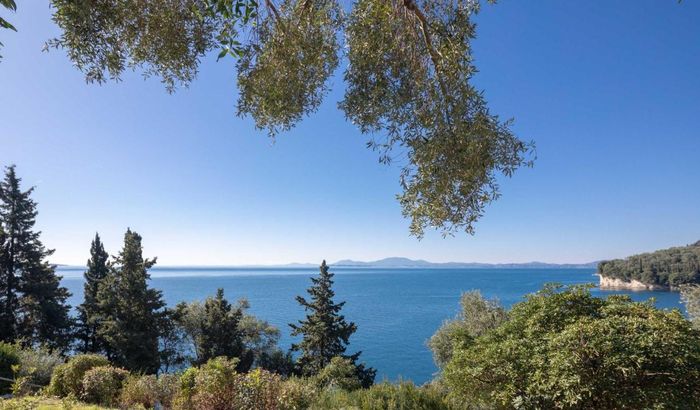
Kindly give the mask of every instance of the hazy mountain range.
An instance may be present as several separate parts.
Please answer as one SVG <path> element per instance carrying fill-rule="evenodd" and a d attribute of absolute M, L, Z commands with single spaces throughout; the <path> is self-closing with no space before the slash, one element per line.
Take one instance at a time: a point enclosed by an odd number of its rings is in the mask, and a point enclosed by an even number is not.
<path fill-rule="evenodd" d="M 556 264 L 540 262 L 514 263 L 500 263 L 496 264 L 472 262 L 456 262 L 436 263 L 423 260 L 416 260 L 400 257 L 391 257 L 375 261 L 368 262 L 349 260 L 341 260 L 330 265 L 337 267 L 370 267 L 393 268 L 458 268 L 467 269 L 472 268 L 476 269 L 499 268 L 535 268 L 539 269 L 546 268 L 597 268 L 598 261 L 578 264 Z"/>
<path fill-rule="evenodd" d="M 516 269 L 546 269 L 579 268 L 597 268 L 598 261 L 586 263 L 574 264 L 559 264 L 540 262 L 512 263 L 500 263 L 456 262 L 436 263 L 418 259 L 417 260 L 401 257 L 391 257 L 373 261 L 357 261 L 347 259 L 328 264 L 332 267 L 377 268 L 448 268 L 471 269 L 505 269 L 509 268 Z M 155 266 L 153 270 L 163 270 L 195 268 L 202 269 L 251 268 L 318 268 L 318 263 L 288 263 L 290 264 L 272 265 L 248 265 L 226 266 Z M 58 264 L 57 266 L 62 269 L 84 269 L 84 266 L 64 265 Z"/>

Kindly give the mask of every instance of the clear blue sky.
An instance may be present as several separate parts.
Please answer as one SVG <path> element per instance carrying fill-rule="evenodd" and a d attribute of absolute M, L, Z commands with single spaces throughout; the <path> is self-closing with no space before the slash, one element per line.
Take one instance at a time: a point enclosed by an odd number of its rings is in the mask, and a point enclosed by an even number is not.
<path fill-rule="evenodd" d="M 463 234 L 447 239 L 432 231 L 421 242 L 411 237 L 394 196 L 399 190 L 397 169 L 378 164 L 376 154 L 365 148 L 366 139 L 335 108 L 344 91 L 340 75 L 335 78 L 333 90 L 318 113 L 272 144 L 263 133 L 254 131 L 250 120 L 235 117 L 236 86 L 233 60 L 206 59 L 193 85 L 169 96 L 156 78 L 144 82 L 138 73 L 126 75 L 121 83 L 87 86 L 62 51 L 40 52 L 44 41 L 58 33 L 50 18 L 48 1 L 20 1 L 18 14 L 2 13 L 20 32 L 0 31 L 3 59 L 0 63 L 0 165 L 15 163 L 26 185 L 35 185 L 40 214 L 38 220 L 45 244 L 56 249 L 53 263 L 84 264 L 93 232 L 100 231 L 111 253 L 117 253 L 124 230 L 129 226 L 143 235 L 147 256 L 158 256 L 161 265 L 240 264 L 332 261 L 343 258 L 369 260 L 392 255 L 440 261 L 522 262 L 526 261 L 583 262 L 693 242 L 700 239 L 700 23 L 700 2 L 694 1 L 505 1 L 484 8 L 478 18 L 478 39 L 473 43 L 479 73 L 475 79 L 498 115 L 516 118 L 515 130 L 522 138 L 535 140 L 539 157 L 534 168 L 521 170 L 502 184 L 503 197 L 489 208 L 474 237 Z"/>

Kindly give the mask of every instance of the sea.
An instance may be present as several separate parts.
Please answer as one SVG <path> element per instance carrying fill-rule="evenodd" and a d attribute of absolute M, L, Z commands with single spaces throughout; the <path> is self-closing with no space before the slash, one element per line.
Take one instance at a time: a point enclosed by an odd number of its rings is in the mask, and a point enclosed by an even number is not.
<path fill-rule="evenodd" d="M 351 337 L 348 352 L 362 351 L 361 361 L 377 369 L 377 381 L 411 380 L 418 384 L 429 382 L 437 370 L 426 342 L 444 321 L 454 317 L 459 309 L 459 298 L 462 292 L 477 289 L 486 297 L 498 299 L 505 307 L 523 300 L 524 296 L 541 289 L 544 284 L 554 282 L 566 285 L 592 283 L 597 283 L 594 269 L 507 269 L 409 268 L 331 267 L 335 282 L 336 301 L 346 301 L 342 311 L 348 321 L 356 322 L 357 332 Z M 287 349 L 296 339 L 291 337 L 289 324 L 304 318 L 305 312 L 294 299 L 298 295 L 306 295 L 306 290 L 311 284 L 310 277 L 319 273 L 316 268 L 259 268 L 164 267 L 151 269 L 150 286 L 161 290 L 167 304 L 171 307 L 181 301 L 203 300 L 221 287 L 230 301 L 246 298 L 250 304 L 249 312 L 279 328 L 281 332 L 280 347 Z M 654 298 L 657 308 L 684 310 L 678 293 L 661 291 L 606 291 L 595 288 L 591 291 L 597 296 L 606 297 L 613 294 L 629 294 L 635 300 L 641 301 Z M 83 268 L 59 267 L 56 272 L 63 276 L 62 282 L 71 292 L 70 304 L 75 307 L 83 301 Z"/>

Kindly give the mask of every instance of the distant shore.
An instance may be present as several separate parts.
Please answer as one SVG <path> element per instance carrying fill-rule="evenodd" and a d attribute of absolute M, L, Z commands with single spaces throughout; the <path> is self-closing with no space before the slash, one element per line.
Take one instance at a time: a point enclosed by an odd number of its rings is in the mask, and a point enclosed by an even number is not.
<path fill-rule="evenodd" d="M 676 290 L 671 288 L 655 284 L 647 284 L 637 280 L 626 281 L 621 279 L 606 277 L 598 273 L 595 274 L 599 277 L 599 289 L 609 289 L 611 290 L 620 289 L 636 291 L 663 291 Z"/>

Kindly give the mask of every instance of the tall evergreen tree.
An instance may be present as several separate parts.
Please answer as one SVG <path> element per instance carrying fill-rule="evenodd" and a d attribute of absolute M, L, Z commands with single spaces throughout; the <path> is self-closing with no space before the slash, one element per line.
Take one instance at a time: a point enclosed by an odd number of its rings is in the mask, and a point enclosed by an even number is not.
<path fill-rule="evenodd" d="M 124 247 L 111 265 L 109 273 L 98 288 L 98 307 L 102 315 L 97 331 L 97 336 L 105 341 L 106 347 L 105 351 L 112 362 L 119 366 L 138 372 L 155 373 L 159 368 L 159 339 L 167 314 L 161 292 L 148 287 L 149 274 L 148 270 L 156 263 L 156 259 L 144 259 L 142 253 L 142 237 L 128 228 L 124 238 Z"/>
<path fill-rule="evenodd" d="M 215 297 L 208 297 L 204 304 L 204 315 L 202 319 L 200 332 L 196 341 L 197 357 L 197 365 L 219 356 L 236 357 L 240 359 L 238 366 L 238 371 L 247 371 L 252 363 L 252 352 L 246 350 L 243 341 L 243 335 L 239 327 L 243 314 L 242 309 L 233 307 L 224 297 L 224 290 L 219 288 Z"/>
<path fill-rule="evenodd" d="M 90 257 L 87 263 L 87 269 L 84 275 L 85 280 L 84 287 L 84 301 L 78 308 L 78 337 L 82 345 L 80 348 L 83 352 L 102 352 L 105 347 L 104 341 L 99 338 L 97 334 L 97 330 L 101 319 L 101 312 L 99 308 L 98 296 L 99 286 L 109 274 L 108 260 L 109 256 L 105 249 L 97 232 L 92 242 L 90 252 Z"/>
<path fill-rule="evenodd" d="M 302 341 L 298 344 L 292 344 L 292 351 L 297 351 L 301 353 L 297 361 L 298 370 L 301 374 L 306 376 L 318 374 L 325 367 L 329 364 L 334 357 L 341 357 L 349 359 L 354 363 L 358 360 L 361 351 L 350 355 L 345 354 L 350 336 L 356 331 L 357 327 L 354 322 L 347 322 L 340 312 L 345 302 L 335 303 L 333 299 L 335 294 L 332 288 L 334 274 L 329 272 L 325 259 L 320 266 L 320 275 L 316 278 L 310 278 L 313 284 L 307 291 L 311 297 L 309 301 L 300 295 L 295 298 L 304 308 L 308 312 L 305 320 L 300 320 L 298 324 L 290 324 L 293 336 L 302 335 Z M 376 371 L 372 368 L 365 368 L 363 364 L 355 364 L 358 376 L 364 386 L 372 385 Z"/>
<path fill-rule="evenodd" d="M 70 295 L 66 288 L 60 286 L 60 277 L 55 274 L 55 266 L 50 265 L 46 259 L 53 254 L 53 250 L 46 249 L 40 240 L 40 231 L 34 231 L 35 220 L 37 215 L 36 204 L 31 198 L 33 187 L 23 192 L 20 187 L 21 179 L 17 177 L 14 165 L 6 168 L 4 180 L 0 182 L 0 222 L 4 232 L 0 246 L 2 253 L 0 260 L 0 288 L 3 293 L 0 301 L 2 336 L 3 341 L 19 338 L 29 345 L 45 344 L 52 348 L 65 349 L 70 341 L 70 333 L 72 322 L 68 314 L 69 310 L 66 300 Z"/>

